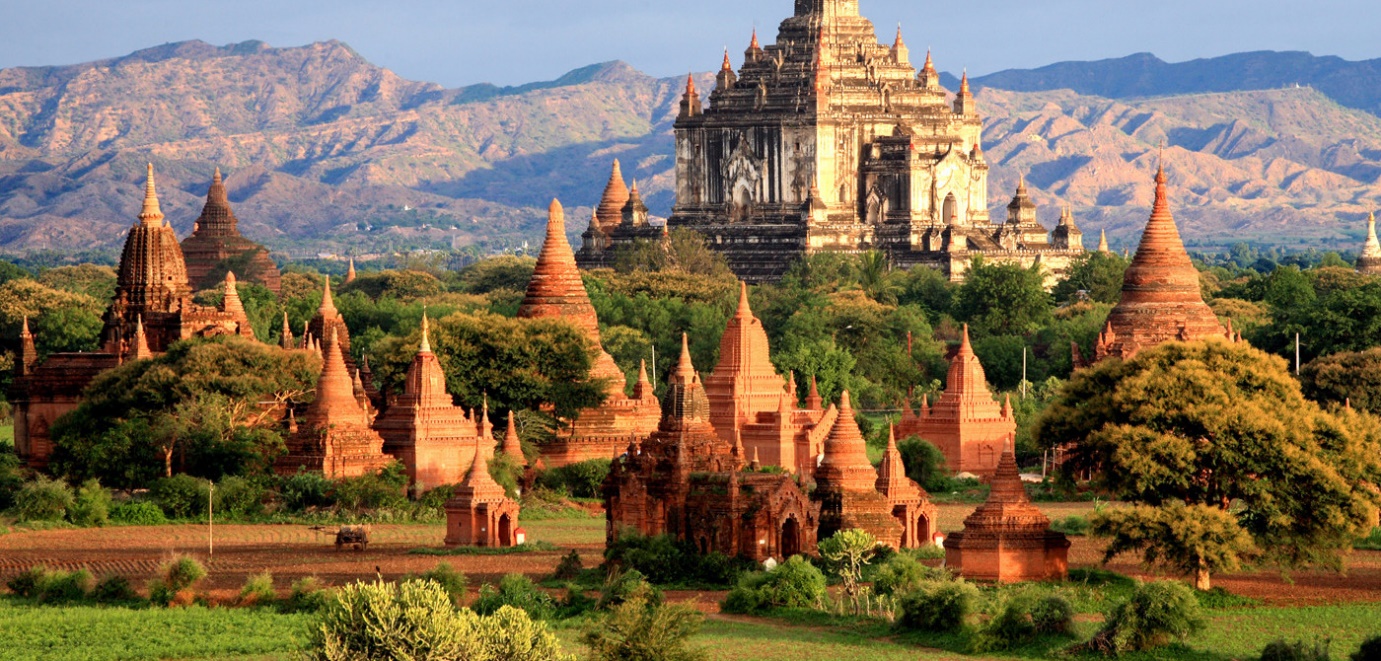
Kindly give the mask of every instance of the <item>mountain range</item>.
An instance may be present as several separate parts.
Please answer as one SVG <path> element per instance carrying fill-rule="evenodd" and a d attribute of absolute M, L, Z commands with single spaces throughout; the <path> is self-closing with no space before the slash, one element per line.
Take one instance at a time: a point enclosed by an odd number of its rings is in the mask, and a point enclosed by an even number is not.
<path fill-rule="evenodd" d="M 616 157 L 637 181 L 655 216 L 669 213 L 673 180 L 671 127 L 685 79 L 656 79 L 619 62 L 587 66 L 552 81 L 513 87 L 478 85 L 455 89 L 403 79 L 336 41 L 279 49 L 258 41 L 218 47 L 195 41 L 160 46 L 113 59 L 71 66 L 0 69 L 0 251 L 118 247 L 139 209 L 144 162 L 154 162 L 164 212 L 181 234 L 191 232 L 214 167 L 221 166 L 244 234 L 286 254 L 353 253 L 442 245 L 508 249 L 539 240 L 550 198 L 564 200 L 572 236 L 582 231 Z M 1293 53 L 1250 53 L 1170 65 L 1146 55 L 991 74 L 973 80 L 984 122 L 994 218 L 1000 218 L 1019 177 L 1025 177 L 1048 226 L 1068 204 L 1091 241 L 1105 228 L 1116 247 L 1134 245 L 1149 208 L 1158 147 L 1163 141 L 1177 217 L 1188 244 L 1208 250 L 1244 240 L 1276 245 L 1353 249 L 1366 229 L 1360 221 L 1381 193 L 1381 65 Z M 697 77 L 702 90 L 714 86 L 709 73 Z"/>

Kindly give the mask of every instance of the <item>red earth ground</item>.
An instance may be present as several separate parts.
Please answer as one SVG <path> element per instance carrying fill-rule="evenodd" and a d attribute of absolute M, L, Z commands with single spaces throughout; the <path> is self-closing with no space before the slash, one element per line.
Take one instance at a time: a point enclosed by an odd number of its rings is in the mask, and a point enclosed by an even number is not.
<path fill-rule="evenodd" d="M 603 548 L 603 518 L 522 522 L 530 538 L 556 544 L 561 550 L 502 555 L 461 555 L 444 557 L 410 554 L 411 549 L 440 547 L 444 529 L 439 525 L 376 525 L 371 527 L 371 542 L 366 552 L 336 551 L 331 533 L 303 525 L 217 525 L 214 529 L 214 555 L 208 553 L 206 525 L 180 525 L 34 531 L 14 530 L 0 536 L 0 581 L 39 563 L 53 569 L 86 568 L 97 576 L 120 574 L 139 586 L 154 576 L 163 562 L 177 554 L 190 554 L 206 563 L 210 574 L 207 587 L 213 600 L 230 601 L 250 575 L 271 571 L 281 592 L 298 577 L 316 576 L 333 586 L 381 573 L 386 580 L 425 571 L 444 561 L 468 575 L 472 587 L 517 571 L 538 580 L 550 574 L 566 551 L 577 549 L 587 567 L 598 564 Z M 1233 593 L 1260 599 L 1269 604 L 1296 605 L 1377 600 L 1381 595 L 1381 552 L 1357 551 L 1348 558 L 1346 574 L 1315 570 L 1284 575 L 1278 571 L 1260 571 L 1214 576 L 1214 583 Z M 1089 538 L 1075 537 L 1070 556 L 1070 567 L 1099 567 L 1102 544 Z M 940 527 L 947 532 L 962 529 L 962 519 L 976 507 L 972 504 L 941 504 Z M 722 593 L 675 591 L 668 596 L 675 600 L 697 600 L 704 609 L 714 611 Z M 1052 519 L 1089 512 L 1089 503 L 1040 504 Z M 1137 576 L 1152 576 L 1127 556 L 1109 564 L 1108 569 Z"/>

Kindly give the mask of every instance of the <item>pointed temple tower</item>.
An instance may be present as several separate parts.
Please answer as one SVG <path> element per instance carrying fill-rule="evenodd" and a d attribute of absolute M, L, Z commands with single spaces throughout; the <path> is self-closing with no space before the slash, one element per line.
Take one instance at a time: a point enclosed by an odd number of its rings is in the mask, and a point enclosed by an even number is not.
<path fill-rule="evenodd" d="M 794 15 L 781 22 L 776 43 L 762 47 L 755 36 L 737 73 L 723 65 L 705 106 L 692 78 L 688 80 L 676 123 L 676 202 L 668 225 L 700 230 L 712 248 L 723 252 L 735 273 L 751 283 L 778 278 L 799 253 L 882 249 L 897 266 L 927 265 L 958 281 L 973 256 L 1029 266 L 1040 260 L 1052 273 L 1062 273 L 1082 252 L 1082 247 L 1056 247 L 1046 240 L 1047 231 L 1032 219 L 1022 230 L 1029 240 L 1005 247 L 998 239 L 1003 226 L 990 222 L 988 207 L 988 165 L 981 147 L 982 120 L 966 78 L 951 103 L 929 55 L 919 74 L 900 35 L 892 44 L 880 43 L 873 24 L 859 14 L 859 0 L 797 0 Z"/>
<path fill-rule="evenodd" d="M 445 541 L 446 546 L 508 547 L 517 545 L 521 536 L 518 521 L 520 508 L 517 502 L 507 497 L 504 488 L 495 482 L 489 473 L 488 462 L 492 449 L 476 438 L 471 449 L 474 459 L 462 483 L 456 488 L 454 496 L 445 503 L 447 521 Z"/>
<path fill-rule="evenodd" d="M 432 352 L 429 337 L 429 322 L 424 312 L 422 323 L 420 347 L 408 369 L 403 391 L 375 422 L 374 428 L 384 440 L 383 452 L 397 458 L 406 468 L 410 481 L 421 491 L 438 486 L 459 484 L 474 459 L 474 448 L 478 440 L 477 427 L 454 402 L 446 387 L 446 376 L 437 357 Z"/>
<path fill-rule="evenodd" d="M 1194 341 L 1211 338 L 1232 339 L 1202 298 L 1199 275 L 1185 250 L 1170 210 L 1166 188 L 1166 177 L 1163 165 L 1157 170 L 1154 206 L 1137 251 L 1125 275 L 1121 299 L 1109 314 L 1105 328 L 1098 338 L 1095 353 L 1096 362 L 1111 357 L 1130 359 L 1139 352 L 1169 341 Z"/>
<path fill-rule="evenodd" d="M 965 519 L 963 531 L 951 534 L 945 541 L 946 560 L 945 565 L 969 580 L 1004 582 L 1055 580 L 1064 578 L 1067 573 L 1067 556 L 1070 543 L 1063 534 L 1050 530 L 1050 520 L 1030 502 L 1019 474 L 1014 453 L 1007 447 L 1002 454 L 987 501 Z"/>
<path fill-rule="evenodd" d="M 590 459 L 612 457 L 623 451 L 629 443 L 643 439 L 657 427 L 658 403 L 650 389 L 644 389 L 636 399 L 625 395 L 626 377 L 610 355 L 602 348 L 596 314 L 586 291 L 565 233 L 564 212 L 559 202 L 554 199 L 550 207 L 546 238 L 517 317 L 526 319 L 557 318 L 568 320 L 584 332 L 593 344 L 597 352 L 590 376 L 607 381 L 606 400 L 598 407 L 582 411 L 567 431 L 543 448 L 543 457 L 548 467 L 557 467 Z"/>
<path fill-rule="evenodd" d="M 241 274 L 249 281 L 264 285 L 276 294 L 282 289 L 280 272 L 264 247 L 243 237 L 238 230 L 238 220 L 231 207 L 219 168 L 216 167 L 202 213 L 195 223 L 193 233 L 182 242 L 181 247 L 186 259 L 187 274 L 193 290 L 210 289 L 220 282 L 225 272 L 233 268 L 241 270 Z"/>
<path fill-rule="evenodd" d="M 514 460 L 518 466 L 525 467 L 527 462 L 523 452 L 521 442 L 516 429 L 514 413 L 511 409 L 508 413 L 506 430 L 502 445 L 502 452 L 508 457 Z"/>
<path fill-rule="evenodd" d="M 894 508 L 888 497 L 877 490 L 879 474 L 866 457 L 866 445 L 855 419 L 848 392 L 841 395 L 837 418 L 826 440 L 823 460 L 815 471 L 816 490 L 810 496 L 821 503 L 819 538 L 827 538 L 839 530 L 860 529 L 867 531 L 880 543 L 900 549 L 903 534 L 902 525 L 893 515 Z"/>
<path fill-rule="evenodd" d="M 385 467 L 393 458 L 383 452 L 384 439 L 371 428 L 369 416 L 355 397 L 351 374 L 343 358 L 343 348 L 333 329 L 324 344 L 324 361 L 314 400 L 298 423 L 298 431 L 286 438 L 287 454 L 276 462 L 275 471 L 282 475 L 292 475 L 302 468 L 321 472 L 327 477 L 333 479 L 371 474 Z"/>
<path fill-rule="evenodd" d="M 350 352 L 350 336 L 345 320 L 334 304 L 331 288 L 330 276 L 325 276 L 324 280 L 322 300 L 317 311 L 308 323 L 307 329 L 304 333 L 304 341 L 309 338 L 316 345 L 320 345 L 328 335 L 334 333 L 340 345 L 345 362 L 351 373 L 358 369 Z"/>
<path fill-rule="evenodd" d="M 1369 213 L 1367 237 L 1360 255 L 1356 263 L 1356 270 L 1360 273 L 1368 275 L 1381 275 L 1381 243 L 1378 239 L 1376 231 L 1376 221 L 1374 213 Z"/>
<path fill-rule="evenodd" d="M 641 444 L 629 444 L 626 453 L 616 458 L 603 487 L 607 517 L 607 541 L 611 543 L 626 529 L 646 535 L 669 534 L 696 547 L 702 554 L 714 551 L 760 561 L 814 551 L 820 505 L 811 502 L 791 477 L 780 473 L 744 472 L 749 463 L 738 446 L 719 437 L 710 421 L 710 403 L 692 364 L 685 335 L 678 365 L 669 378 L 658 429 Z"/>
<path fill-rule="evenodd" d="M 757 455 L 765 465 L 776 465 L 798 474 L 810 475 L 823 450 L 824 440 L 833 419 L 822 426 L 823 410 L 801 410 L 785 379 L 778 374 L 771 362 L 768 338 L 760 320 L 753 315 L 749 302 L 746 283 L 741 283 L 738 308 L 728 323 L 720 343 L 719 361 L 712 374 L 705 378 L 704 387 L 710 403 L 710 417 L 719 437 L 735 445 L 743 446 L 748 457 Z"/>
<path fill-rule="evenodd" d="M 902 534 L 900 544 L 901 548 L 917 548 L 928 545 L 936 528 L 938 509 L 924 489 L 907 476 L 902 457 L 896 443 L 895 430 L 889 427 L 888 445 L 878 468 L 877 490 L 885 496 L 892 507 L 892 513 L 902 526 Z"/>
<path fill-rule="evenodd" d="M 643 201 L 635 180 L 631 189 L 624 185 L 620 164 L 616 158 L 611 176 L 589 227 L 582 235 L 582 246 L 575 259 L 582 269 L 606 268 L 613 267 L 619 249 L 632 247 L 640 242 L 651 242 L 666 247 L 668 239 L 664 225 L 652 225 L 649 221 L 649 209 Z"/>
<path fill-rule="evenodd" d="M 986 479 L 994 474 L 1003 448 L 1014 439 L 1016 428 L 1015 418 L 1008 406 L 998 405 L 989 390 L 984 370 L 970 343 L 967 324 L 960 347 L 950 362 L 945 391 L 933 406 L 922 405 L 918 416 L 906 405 L 896 430 L 901 439 L 917 436 L 934 444 L 945 455 L 948 470 L 952 473 L 970 473 Z"/>

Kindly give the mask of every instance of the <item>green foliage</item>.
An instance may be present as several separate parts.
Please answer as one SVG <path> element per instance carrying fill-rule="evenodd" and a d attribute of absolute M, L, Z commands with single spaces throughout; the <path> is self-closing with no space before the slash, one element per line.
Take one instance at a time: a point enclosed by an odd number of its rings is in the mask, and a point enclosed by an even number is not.
<path fill-rule="evenodd" d="M 1138 585 L 1131 597 L 1108 614 L 1101 629 L 1087 644 L 1088 649 L 1114 655 L 1163 647 L 1176 639 L 1182 640 L 1204 627 L 1204 622 L 1200 614 L 1198 601 L 1192 591 L 1184 584 L 1170 581 L 1158 581 Z"/>
<path fill-rule="evenodd" d="M 947 461 L 944 455 L 935 445 L 918 437 L 912 436 L 900 441 L 898 445 L 908 477 L 915 481 L 929 492 L 936 493 L 951 491 L 954 487 L 954 480 L 948 476 Z"/>
<path fill-rule="evenodd" d="M 214 495 L 215 513 L 217 517 L 247 517 L 259 514 L 263 511 L 263 503 L 266 493 L 264 489 L 250 480 L 239 476 L 231 476 L 223 479 L 216 485 Z"/>
<path fill-rule="evenodd" d="M 1195 515 L 1193 526 L 1179 526 L 1168 514 L 1154 519 L 1147 511 L 1117 516 L 1134 517 L 1147 543 L 1126 548 L 1164 548 L 1156 557 L 1170 559 L 1188 546 L 1212 541 L 1212 547 L 1197 561 L 1230 563 L 1249 551 L 1232 532 L 1237 525 L 1251 537 L 1263 563 L 1289 567 L 1320 565 L 1338 567 L 1345 549 L 1371 529 L 1381 505 L 1381 494 L 1360 485 L 1381 483 L 1381 426 L 1372 415 L 1356 411 L 1326 412 L 1302 396 L 1298 383 L 1286 372 L 1284 361 L 1243 345 L 1212 341 L 1191 344 L 1169 343 L 1141 353 L 1129 361 L 1105 361 L 1075 374 L 1043 414 L 1036 436 L 1043 447 L 1071 444 L 1063 468 L 1070 473 L 1092 470 L 1098 487 L 1116 498 L 1153 507 L 1178 508 Z M 1208 514 L 1205 508 L 1224 510 L 1233 505 L 1233 516 Z M 1149 530 L 1154 525 L 1166 533 L 1157 540 Z"/>
<path fill-rule="evenodd" d="M 73 571 L 50 570 L 40 565 L 31 568 L 15 576 L 7 583 L 7 587 L 15 594 L 21 597 L 33 600 L 37 603 L 50 605 L 75 603 L 86 600 L 95 586 L 95 581 L 90 572 L 85 569 Z"/>
<path fill-rule="evenodd" d="M 602 587 L 600 595 L 595 607 L 600 610 L 606 610 L 624 603 L 634 598 L 639 598 L 651 604 L 657 604 L 661 602 L 663 596 L 661 591 L 647 582 L 644 576 L 636 570 L 628 570 L 617 574 L 608 578 Z"/>
<path fill-rule="evenodd" d="M 12 593 L 25 598 L 34 598 L 38 593 L 40 587 L 48 572 L 47 568 L 40 565 L 30 568 L 12 577 L 7 583 L 7 587 Z"/>
<path fill-rule="evenodd" d="M 319 472 L 302 470 L 282 480 L 278 488 L 278 496 L 283 507 L 293 512 L 302 512 L 315 508 L 327 507 L 335 503 L 331 496 L 333 483 Z"/>
<path fill-rule="evenodd" d="M 702 554 L 688 544 L 682 543 L 667 535 L 644 536 L 627 529 L 611 544 L 607 545 L 602 566 L 606 571 L 616 568 L 624 570 L 634 569 L 640 572 L 655 585 L 670 585 L 726 586 L 735 584 L 742 572 L 756 566 L 753 562 L 737 558 L 730 558 L 718 552 Z"/>
<path fill-rule="evenodd" d="M 1141 552 L 1144 563 L 1167 567 L 1194 578 L 1196 587 L 1202 591 L 1210 588 L 1210 573 L 1239 570 L 1244 558 L 1256 552 L 1255 544 L 1248 533 L 1239 525 L 1237 517 L 1225 510 L 1205 505 L 1186 505 L 1172 500 L 1157 507 L 1145 506 L 1106 509 L 1095 513 L 1092 520 L 1092 531 L 1097 536 L 1111 538 L 1104 554 L 1104 562 L 1122 553 L 1133 551 Z"/>
<path fill-rule="evenodd" d="M 415 580 L 430 581 L 437 584 L 450 596 L 456 605 L 460 605 L 463 601 L 467 590 L 468 580 L 465 574 L 455 569 L 448 563 L 443 562 L 416 577 L 409 576 L 406 580 Z"/>
<path fill-rule="evenodd" d="M 596 661 L 641 661 L 655 659 L 665 661 L 697 661 L 709 658 L 705 652 L 690 645 L 690 638 L 699 631 L 704 618 L 697 610 L 683 605 L 674 606 L 663 603 L 646 584 L 642 584 L 600 620 L 592 623 L 582 635 L 582 641 L 591 649 L 590 658 Z"/>
<path fill-rule="evenodd" d="M 178 556 L 163 564 L 160 570 L 160 576 L 150 583 L 150 600 L 157 605 L 164 606 L 179 605 L 183 606 L 191 604 L 195 596 L 193 591 L 207 575 L 205 567 L 197 560 L 188 556 Z"/>
<path fill-rule="evenodd" d="M 433 275 L 420 271 L 402 270 L 404 271 L 383 271 L 360 274 L 353 282 L 341 285 L 339 292 L 343 295 L 358 291 L 371 299 L 391 298 L 408 301 L 427 298 L 441 294 L 444 288 L 442 282 Z"/>
<path fill-rule="evenodd" d="M 154 481 L 149 490 L 149 495 L 169 519 L 186 519 L 204 515 L 210 498 L 209 485 L 207 481 L 184 474 L 180 474 Z"/>
<path fill-rule="evenodd" d="M 1081 292 L 1091 300 L 1103 303 L 1115 303 L 1119 301 L 1124 280 L 1126 268 L 1130 265 L 1130 260 L 1114 253 L 1095 252 L 1089 252 L 1074 261 L 1066 278 L 1057 283 L 1052 293 L 1057 301 L 1067 303 L 1079 300 Z"/>
<path fill-rule="evenodd" d="M 338 507 L 348 512 L 359 513 L 387 508 L 399 509 L 407 506 L 406 492 L 407 478 L 405 470 L 401 463 L 393 462 L 375 474 L 337 480 L 333 484 L 329 492 Z"/>
<path fill-rule="evenodd" d="M 332 596 L 331 592 L 323 587 L 320 579 L 314 576 L 307 576 L 294 581 L 291 586 L 289 596 L 279 603 L 278 607 L 281 612 L 288 613 L 316 613 L 322 611 L 328 604 Z"/>
<path fill-rule="evenodd" d="M 896 621 L 898 627 L 904 629 L 937 632 L 953 632 L 969 624 L 977 610 L 980 598 L 979 590 L 973 584 L 961 580 L 928 581 L 921 583 L 918 587 L 901 597 L 901 612 Z"/>
<path fill-rule="evenodd" d="M 61 521 L 75 504 L 75 496 L 70 486 L 63 481 L 51 479 L 42 475 L 36 475 L 34 479 L 24 484 L 15 496 L 14 514 L 20 522 L 36 521 Z"/>
<path fill-rule="evenodd" d="M 1028 643 L 1038 636 L 1067 636 L 1073 633 L 1073 622 L 1074 610 L 1069 601 L 1061 596 L 1053 594 L 1038 598 L 1029 594 L 1019 594 L 1005 599 L 998 605 L 996 613 L 981 627 L 974 641 L 974 648 L 979 651 L 992 651 L 1005 650 Z"/>
<path fill-rule="evenodd" d="M 272 606 L 277 598 L 273 583 L 273 577 L 269 571 L 249 576 L 236 599 L 236 604 L 242 607 Z"/>
<path fill-rule="evenodd" d="M 99 481 L 93 478 L 85 481 L 77 491 L 72 506 L 67 509 L 68 518 L 76 525 L 86 527 L 95 527 L 104 526 L 109 520 L 109 512 L 112 500 L 109 491 L 100 485 Z"/>
<path fill-rule="evenodd" d="M 919 562 L 914 552 L 903 551 L 891 554 L 881 563 L 873 576 L 873 590 L 880 595 L 901 596 L 917 588 L 922 582 L 948 579 L 947 571 L 940 569 L 933 569 Z"/>
<path fill-rule="evenodd" d="M 24 480 L 20 462 L 18 456 L 14 453 L 12 448 L 0 447 L 0 513 L 14 506 L 17 495 L 24 484 Z"/>
<path fill-rule="evenodd" d="M 523 611 L 533 618 L 539 620 L 551 619 L 555 614 L 555 603 L 552 597 L 540 589 L 526 575 L 513 573 L 503 576 L 497 585 L 485 584 L 480 588 L 477 598 L 471 607 L 479 615 L 490 615 L 505 607 L 515 608 Z"/>
<path fill-rule="evenodd" d="M 161 525 L 168 521 L 162 510 L 157 504 L 146 501 L 135 501 L 116 504 L 110 511 L 110 521 L 117 524 L 142 526 Z"/>
<path fill-rule="evenodd" d="M 1051 318 L 1052 300 L 1044 288 L 1044 280 L 1039 264 L 1029 268 L 1003 263 L 988 263 L 976 257 L 954 299 L 953 314 L 957 320 L 969 323 L 974 334 L 979 336 L 1024 334 L 1035 330 L 1049 322 Z"/>
<path fill-rule="evenodd" d="M 465 267 L 457 274 L 456 285 L 460 291 L 475 294 L 486 294 L 495 290 L 503 289 L 520 292 L 525 291 L 531 278 L 536 262 L 533 258 L 502 255 L 482 260 Z"/>
<path fill-rule="evenodd" d="M 848 529 L 838 531 L 827 539 L 818 544 L 820 555 L 835 575 L 839 576 L 843 584 L 845 597 L 853 603 L 857 615 L 858 605 L 857 601 L 864 569 L 877 552 L 878 543 L 872 535 L 861 529 Z"/>
<path fill-rule="evenodd" d="M 503 452 L 497 452 L 487 462 L 487 468 L 492 479 L 498 484 L 503 487 L 507 496 L 515 499 L 519 497 L 520 483 L 526 468 L 516 459 Z"/>
<path fill-rule="evenodd" d="M 1051 524 L 1051 529 L 1069 536 L 1083 536 L 1088 533 L 1091 525 L 1089 520 L 1085 517 L 1077 515 L 1072 515 L 1067 517 L 1053 521 Z"/>
<path fill-rule="evenodd" d="M 573 580 L 578 577 L 584 568 L 579 554 L 575 549 L 571 549 L 567 555 L 563 556 L 554 571 L 551 578 L 564 581 Z"/>
<path fill-rule="evenodd" d="M 360 659 L 421 659 L 483 661 L 553 661 L 573 658 L 561 653 L 555 637 L 541 624 L 533 621 L 519 609 L 500 607 L 490 616 L 482 617 L 467 609 L 456 609 L 450 596 L 438 585 L 429 581 L 407 581 L 402 583 L 355 583 L 341 588 L 322 614 L 311 640 L 309 658 L 321 661 L 354 661 Z"/>
<path fill-rule="evenodd" d="M 1300 374 L 1303 394 L 1310 399 L 1322 403 L 1344 404 L 1376 414 L 1381 414 L 1381 346 L 1359 351 L 1341 352 L 1315 359 L 1303 365 Z"/>
<path fill-rule="evenodd" d="M 90 599 L 103 604 L 118 604 L 139 602 L 140 598 L 127 578 L 117 575 L 108 575 L 95 585 L 90 594 Z"/>
<path fill-rule="evenodd" d="M 1302 641 L 1289 642 L 1282 638 L 1267 644 L 1263 649 L 1259 661 L 1331 661 L 1330 642 L 1326 639 L 1321 641 L 1317 640 L 1311 645 L 1307 645 Z"/>
<path fill-rule="evenodd" d="M 824 574 L 804 557 L 797 555 L 769 571 L 746 574 L 727 596 L 721 607 L 724 612 L 748 614 L 765 612 L 778 608 L 795 608 L 816 609 L 823 608 L 826 597 L 826 580 Z"/>

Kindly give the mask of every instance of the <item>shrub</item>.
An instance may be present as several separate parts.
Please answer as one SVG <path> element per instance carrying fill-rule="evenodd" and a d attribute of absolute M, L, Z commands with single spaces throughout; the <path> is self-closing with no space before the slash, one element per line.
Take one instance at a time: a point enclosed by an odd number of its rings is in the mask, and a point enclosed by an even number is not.
<path fill-rule="evenodd" d="M 1029 595 L 1018 595 L 1002 601 L 996 613 L 982 628 L 975 640 L 976 651 L 995 651 L 1004 650 L 1029 642 L 1039 635 L 1069 635 L 1073 630 L 1073 608 L 1069 601 L 1058 595 L 1050 595 L 1037 599 Z"/>
<path fill-rule="evenodd" d="M 243 607 L 264 606 L 273 605 L 277 598 L 273 583 L 273 578 L 270 572 L 265 572 L 258 574 L 252 575 L 247 579 L 236 600 L 236 604 Z"/>
<path fill-rule="evenodd" d="M 1359 650 L 1350 657 L 1350 661 L 1381 661 L 1381 635 L 1375 635 L 1365 640 L 1361 645 Z"/>
<path fill-rule="evenodd" d="M 468 580 L 465 574 L 456 570 L 449 564 L 443 562 L 417 577 L 409 577 L 409 579 L 431 581 L 440 586 L 452 599 L 455 604 L 459 605 L 463 600 L 467 590 Z"/>
<path fill-rule="evenodd" d="M 100 485 L 99 481 L 93 478 L 86 481 L 77 491 L 73 505 L 68 511 L 68 518 L 77 526 L 92 527 L 104 526 L 109 520 L 111 497 L 108 491 Z"/>
<path fill-rule="evenodd" d="M 247 479 L 237 476 L 231 476 L 223 479 L 216 486 L 214 498 L 216 516 L 237 517 L 255 516 L 263 511 L 263 499 L 265 495 L 265 490 Z"/>
<path fill-rule="evenodd" d="M 311 576 L 300 578 L 292 584 L 288 598 L 279 603 L 279 611 L 286 613 L 313 613 L 318 612 L 325 608 L 331 595 L 329 590 L 325 589 L 318 578 Z"/>
<path fill-rule="evenodd" d="M 596 609 L 599 601 L 588 596 L 582 588 L 572 583 L 564 583 L 565 596 L 557 606 L 557 618 L 564 619 L 578 617 Z"/>
<path fill-rule="evenodd" d="M 164 564 L 160 569 L 161 577 L 153 581 L 150 586 L 150 600 L 157 605 L 165 606 L 178 605 L 184 606 L 192 604 L 195 596 L 193 590 L 208 574 L 202 564 L 193 558 L 186 556 L 179 556 Z"/>
<path fill-rule="evenodd" d="M 394 462 L 377 474 L 336 480 L 330 492 L 337 506 L 344 510 L 357 513 L 382 509 L 399 509 L 407 506 L 406 491 L 407 476 L 402 470 L 401 464 Z"/>
<path fill-rule="evenodd" d="M 746 614 L 765 611 L 776 608 L 819 608 L 823 606 L 826 595 L 826 580 L 824 574 L 802 556 L 794 556 L 770 571 L 752 573 L 743 577 L 735 588 L 730 591 L 722 605 L 724 612 Z"/>
<path fill-rule="evenodd" d="M 609 459 L 593 459 L 546 470 L 539 474 L 536 481 L 537 486 L 564 492 L 572 497 L 585 498 L 597 498 L 601 496 L 601 486 L 608 474 L 613 463 Z"/>
<path fill-rule="evenodd" d="M 92 591 L 95 585 L 95 580 L 91 573 L 85 569 L 80 569 L 72 572 L 62 571 L 54 571 L 46 573 L 39 585 L 36 597 L 39 604 L 66 604 L 85 600 Z"/>
<path fill-rule="evenodd" d="M 943 453 L 932 443 L 914 436 L 901 440 L 898 445 L 908 477 L 914 480 L 929 492 L 936 493 L 954 491 L 958 482 L 948 475 L 947 461 Z"/>
<path fill-rule="evenodd" d="M 873 577 L 873 591 L 879 594 L 900 596 L 916 588 L 923 581 L 948 579 L 949 575 L 946 570 L 931 568 L 919 562 L 914 553 L 908 552 L 891 553 L 878 567 Z"/>
<path fill-rule="evenodd" d="M 651 604 L 661 603 L 663 596 L 661 591 L 649 584 L 641 573 L 636 570 L 628 570 L 608 579 L 601 590 L 601 595 L 595 607 L 600 610 L 606 610 L 619 605 L 627 601 L 635 595 L 640 595 Z"/>
<path fill-rule="evenodd" d="M 343 588 L 329 601 L 313 634 L 308 658 L 318 661 L 355 661 L 359 659 L 453 659 L 535 661 L 564 661 L 574 658 L 561 653 L 557 640 L 541 622 L 534 622 L 522 610 L 501 606 L 491 616 L 482 617 L 467 609 L 457 609 L 444 589 L 432 581 L 406 581 L 402 583 L 356 583 Z"/>
<path fill-rule="evenodd" d="M 208 482 L 182 473 L 155 481 L 149 491 L 150 496 L 169 519 L 184 519 L 196 517 L 205 513 L 209 495 Z"/>
<path fill-rule="evenodd" d="M 284 508 L 296 512 L 302 512 L 315 508 L 328 507 L 334 504 L 331 495 L 332 483 L 320 473 L 308 472 L 300 469 L 299 472 L 282 480 L 279 489 L 279 497 Z"/>
<path fill-rule="evenodd" d="M 688 606 L 673 606 L 662 603 L 659 596 L 654 596 L 652 587 L 642 582 L 604 618 L 586 629 L 582 639 L 591 649 L 590 658 L 596 661 L 632 661 L 646 659 L 656 659 L 664 661 L 696 661 L 708 658 L 705 651 L 689 646 L 689 638 L 698 632 L 704 616 Z"/>
<path fill-rule="evenodd" d="M 1183 639 L 1203 626 L 1197 598 L 1189 587 L 1181 583 L 1169 581 L 1138 584 L 1128 600 L 1118 606 L 1108 615 L 1102 628 L 1086 646 L 1090 649 L 1114 655 L 1129 651 L 1141 651 L 1163 646 L 1175 639 Z"/>
<path fill-rule="evenodd" d="M 1308 646 L 1302 641 L 1288 642 L 1283 639 L 1279 639 L 1266 645 L 1261 654 L 1260 661 L 1331 661 L 1330 640 L 1315 641 L 1312 646 Z"/>
<path fill-rule="evenodd" d="M 488 583 L 480 588 L 478 597 L 471 607 L 479 615 L 488 615 L 496 613 L 502 607 L 509 606 L 523 610 L 533 618 L 542 620 L 551 618 L 555 611 L 555 603 L 551 596 L 541 590 L 528 578 L 521 574 L 508 574 L 502 577 L 497 587 Z"/>
<path fill-rule="evenodd" d="M 1072 515 L 1052 522 L 1051 529 L 1069 536 L 1086 536 L 1090 527 L 1090 523 L 1088 519 L 1083 516 Z"/>
<path fill-rule="evenodd" d="M 896 624 L 904 629 L 944 632 L 954 631 L 968 624 L 976 611 L 979 600 L 979 591 L 975 586 L 962 580 L 947 581 L 927 581 L 901 597 L 901 614 Z"/>
<path fill-rule="evenodd" d="M 730 558 L 716 551 L 702 555 L 687 544 L 681 543 L 667 535 L 643 536 L 634 531 L 626 531 L 606 547 L 603 568 L 607 571 L 634 569 L 640 572 L 652 583 L 657 585 L 694 583 L 714 585 L 733 585 L 744 572 L 757 567 L 756 563 L 742 559 Z"/>
<path fill-rule="evenodd" d="M 167 519 L 159 505 L 145 501 L 119 503 L 110 510 L 110 521 L 121 524 L 146 526 L 166 524 Z"/>
<path fill-rule="evenodd" d="M 1073 605 L 1063 596 L 1053 594 L 1044 597 L 1036 601 L 1031 610 L 1032 619 L 1036 629 L 1036 633 L 1043 635 L 1069 635 L 1073 633 L 1074 613 Z"/>
<path fill-rule="evenodd" d="M 8 589 L 17 596 L 28 598 L 36 598 L 40 586 L 48 572 L 46 568 L 40 565 L 30 568 L 11 578 L 7 583 Z"/>
<path fill-rule="evenodd" d="M 32 481 L 25 483 L 16 494 L 14 510 L 17 518 L 20 522 L 37 521 L 60 521 L 66 516 L 67 512 L 76 502 L 72 489 L 65 482 L 54 480 L 42 475 L 37 475 Z"/>
<path fill-rule="evenodd" d="M 102 579 L 93 589 L 90 596 L 99 603 L 108 604 L 114 604 L 138 601 L 140 597 L 126 578 L 118 575 L 109 575 Z"/>
<path fill-rule="evenodd" d="M 21 472 L 21 464 L 17 455 L 10 449 L 0 447 L 0 511 L 8 510 L 14 506 L 16 497 L 24 482 Z"/>
<path fill-rule="evenodd" d="M 551 578 L 558 580 L 573 580 L 577 578 L 583 569 L 583 564 L 577 551 L 573 549 L 558 563 Z"/>

